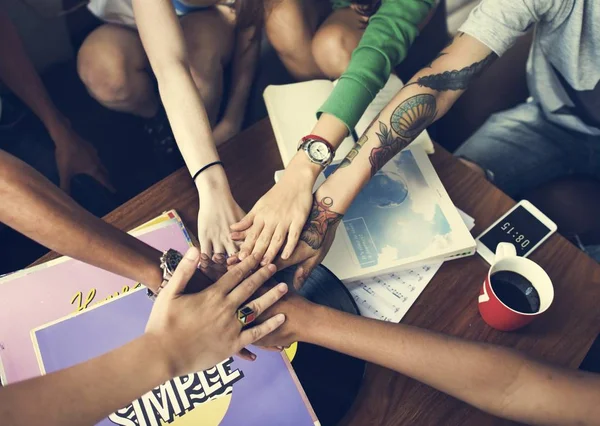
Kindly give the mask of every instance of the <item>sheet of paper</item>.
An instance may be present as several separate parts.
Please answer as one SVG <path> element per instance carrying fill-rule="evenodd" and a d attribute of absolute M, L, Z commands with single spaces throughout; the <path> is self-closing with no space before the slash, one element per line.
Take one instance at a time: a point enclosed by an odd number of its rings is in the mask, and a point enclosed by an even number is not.
<path fill-rule="evenodd" d="M 379 276 L 349 283 L 347 286 L 358 306 L 362 316 L 392 322 L 400 322 L 442 265 L 442 262 L 430 265 L 424 266 L 403 271 Z M 470 231 L 474 226 L 475 220 L 457 208 Z"/>

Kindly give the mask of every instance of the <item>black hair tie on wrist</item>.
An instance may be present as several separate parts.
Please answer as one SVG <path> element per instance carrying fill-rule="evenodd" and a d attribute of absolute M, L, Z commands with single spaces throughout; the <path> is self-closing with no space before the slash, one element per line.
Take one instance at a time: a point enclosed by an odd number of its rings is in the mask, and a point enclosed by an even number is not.
<path fill-rule="evenodd" d="M 204 166 L 200 169 L 193 175 L 192 180 L 195 181 L 198 176 L 204 171 L 209 168 L 216 165 L 220 165 L 224 167 L 224 165 L 222 161 L 214 161 Z"/>

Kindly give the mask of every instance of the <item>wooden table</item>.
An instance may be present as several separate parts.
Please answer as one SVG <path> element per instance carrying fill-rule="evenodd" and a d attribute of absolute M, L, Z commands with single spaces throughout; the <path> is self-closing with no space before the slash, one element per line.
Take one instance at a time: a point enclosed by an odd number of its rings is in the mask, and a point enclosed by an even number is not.
<path fill-rule="evenodd" d="M 447 262 L 437 274 L 402 322 L 465 338 L 508 346 L 557 364 L 574 368 L 579 365 L 600 330 L 600 267 L 561 236 L 555 235 L 533 254 L 532 258 L 547 270 L 555 285 L 555 301 L 549 312 L 522 331 L 509 333 L 496 332 L 484 324 L 478 313 L 476 299 L 488 266 L 479 256 Z M 369 365 L 362 389 L 352 409 L 342 423 L 346 425 L 366 426 L 403 425 L 485 425 L 505 423 L 420 383 L 375 365 Z M 235 198 L 244 209 L 250 209 L 254 202 L 272 186 L 274 172 L 283 168 L 269 122 L 265 119 L 222 146 L 220 150 Z M 476 220 L 475 234 L 484 229 L 513 205 L 514 201 L 461 164 L 444 149 L 439 146 L 431 159 L 454 203 Z M 187 226 L 196 232 L 197 194 L 187 171 L 182 169 L 157 184 L 108 215 L 105 220 L 122 229 L 129 230 L 171 208 L 179 212 Z"/>

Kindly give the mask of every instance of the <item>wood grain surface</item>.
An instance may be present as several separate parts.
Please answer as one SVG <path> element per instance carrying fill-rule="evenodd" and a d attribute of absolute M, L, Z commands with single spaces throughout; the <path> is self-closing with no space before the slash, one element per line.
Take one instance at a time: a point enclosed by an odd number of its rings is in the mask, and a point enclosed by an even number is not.
<path fill-rule="evenodd" d="M 600 330 L 600 310 L 597 306 L 600 296 L 600 266 L 559 235 L 554 235 L 532 255 L 532 259 L 546 269 L 555 286 L 555 302 L 546 314 L 521 331 L 506 333 L 493 330 L 484 323 L 477 311 L 477 296 L 488 268 L 486 263 L 478 256 L 446 262 L 404 318 L 405 323 L 469 339 L 508 346 L 556 364 L 576 368 L 580 363 Z M 353 407 L 341 424 L 357 426 L 440 425 L 492 425 L 509 423 L 488 415 L 416 381 L 374 365 L 369 365 L 362 389 Z M 219 150 L 235 197 L 243 208 L 247 209 L 274 184 L 273 176 L 282 166 L 269 121 L 265 119 L 223 145 Z M 514 201 L 464 166 L 439 145 L 431 159 L 454 204 L 476 219 L 475 235 L 487 227 L 513 205 Z M 195 233 L 198 198 L 187 170 L 182 169 L 160 182 L 108 215 L 105 220 L 123 230 L 129 230 L 169 209 L 177 209 L 188 227 Z M 40 260 L 49 260 L 50 255 Z"/>

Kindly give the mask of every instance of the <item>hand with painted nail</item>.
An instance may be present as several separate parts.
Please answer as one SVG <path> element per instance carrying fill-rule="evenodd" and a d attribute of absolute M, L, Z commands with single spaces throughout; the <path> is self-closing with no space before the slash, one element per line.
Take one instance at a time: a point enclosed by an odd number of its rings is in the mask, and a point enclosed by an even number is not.
<path fill-rule="evenodd" d="M 275 265 L 270 264 L 257 270 L 260 262 L 253 257 L 249 257 L 228 272 L 214 284 L 201 292 L 193 294 L 184 294 L 184 289 L 196 271 L 199 260 L 199 251 L 195 248 L 190 248 L 168 283 L 160 293 L 155 303 L 146 327 L 146 335 L 155 339 L 157 352 L 154 356 L 161 357 L 172 377 L 207 369 L 267 335 L 283 324 L 286 317 L 282 314 L 271 315 L 260 324 L 253 324 L 254 320 L 264 314 L 264 312 L 286 294 L 287 288 L 286 284 L 276 286 L 260 296 L 247 303 L 246 302 L 276 271 Z"/>
<path fill-rule="evenodd" d="M 251 254 L 258 254 L 262 259 L 261 264 L 267 264 L 273 261 L 281 253 L 281 258 L 285 260 L 291 256 L 297 246 L 303 226 L 311 209 L 313 180 L 306 179 L 298 175 L 298 170 L 290 168 L 286 170 L 281 180 L 276 184 L 259 200 L 245 217 L 231 226 L 232 236 L 235 240 L 243 240 L 238 257 L 242 260 Z"/>

